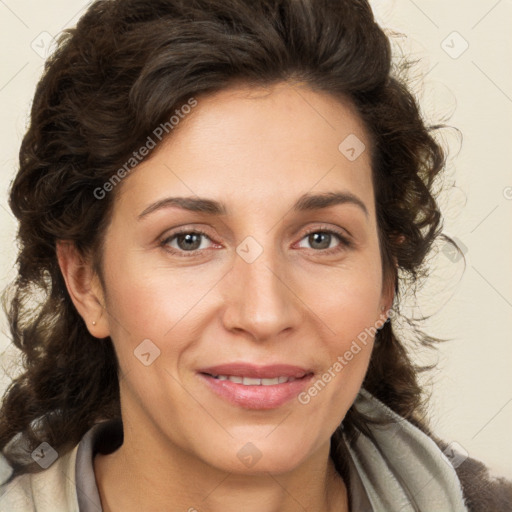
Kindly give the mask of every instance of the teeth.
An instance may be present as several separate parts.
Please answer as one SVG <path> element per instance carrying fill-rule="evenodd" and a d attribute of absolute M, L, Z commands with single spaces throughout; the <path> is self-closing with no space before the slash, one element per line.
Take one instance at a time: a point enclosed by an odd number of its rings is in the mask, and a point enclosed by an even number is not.
<path fill-rule="evenodd" d="M 241 384 L 248 386 L 257 386 L 261 385 L 265 386 L 281 384 L 288 382 L 292 382 L 296 380 L 296 378 L 283 376 L 272 378 L 255 378 L 235 376 L 221 375 L 212 375 L 215 379 L 223 381 L 228 380 L 234 383 Z"/>
<path fill-rule="evenodd" d="M 255 378 L 253 378 L 243 377 L 243 385 L 261 385 L 261 379 Z"/>

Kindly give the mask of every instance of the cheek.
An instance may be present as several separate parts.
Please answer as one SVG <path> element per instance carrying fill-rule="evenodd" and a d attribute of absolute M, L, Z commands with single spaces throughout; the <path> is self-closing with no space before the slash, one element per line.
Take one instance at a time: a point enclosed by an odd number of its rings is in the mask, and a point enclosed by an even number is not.
<path fill-rule="evenodd" d="M 325 394 L 335 401 L 335 407 L 343 409 L 346 404 L 341 404 L 337 395 L 349 398 L 357 393 L 366 372 L 371 354 L 375 335 L 380 326 L 381 288 L 382 275 L 378 266 L 368 261 L 368 265 L 350 271 L 333 273 L 332 278 L 319 288 L 310 299 L 315 311 L 328 328 L 329 336 L 325 338 L 328 357 L 324 373 L 320 375 L 316 387 L 310 391 L 314 395 L 328 386 L 332 392 Z"/>
<path fill-rule="evenodd" d="M 361 332 L 375 324 L 379 317 L 382 298 L 382 277 L 380 269 L 376 263 L 369 259 L 368 261 L 341 268 L 331 269 L 328 275 L 310 277 L 308 282 L 304 282 L 304 296 L 313 310 L 319 314 L 331 331 L 341 350 L 346 342 L 356 336 Z"/>
<path fill-rule="evenodd" d="M 117 350 L 125 352 L 132 351 L 145 339 L 149 339 L 156 344 L 160 350 L 164 350 L 164 341 L 173 338 L 173 351 L 179 353 L 182 347 L 188 343 L 183 333 L 187 332 L 188 339 L 194 338 L 195 330 L 200 324 L 200 319 L 206 315 L 208 300 L 205 293 L 213 289 L 218 279 L 217 271 L 212 269 L 208 272 L 201 272 L 196 270 L 149 265 L 142 258 L 136 257 L 130 258 L 119 258 L 110 266 L 106 284 L 109 291 L 107 299 L 107 308 L 112 321 L 110 322 L 111 336 L 116 342 Z"/>
<path fill-rule="evenodd" d="M 360 279 L 356 287 L 346 287 L 340 290 L 333 290 L 329 297 L 325 298 L 321 308 L 323 321 L 328 325 L 330 334 L 324 339 L 326 352 L 325 366 L 308 388 L 298 396 L 298 401 L 306 407 L 311 417 L 323 418 L 323 427 L 326 434 L 331 434 L 343 419 L 357 395 L 366 374 L 373 347 L 376 330 L 378 326 L 376 313 L 380 304 L 380 287 L 368 282 L 365 286 Z"/>
<path fill-rule="evenodd" d="M 346 288 L 339 292 L 336 300 L 331 300 L 328 306 L 323 311 L 331 330 L 335 332 L 329 338 L 328 346 L 329 358 L 328 374 L 324 375 L 326 381 L 330 382 L 330 376 L 336 375 L 336 382 L 342 381 L 344 386 L 348 383 L 352 383 L 362 379 L 366 370 L 371 353 L 375 334 L 379 326 L 377 313 L 380 302 L 380 297 L 373 286 L 363 286 L 359 280 L 359 286 L 352 288 Z"/>

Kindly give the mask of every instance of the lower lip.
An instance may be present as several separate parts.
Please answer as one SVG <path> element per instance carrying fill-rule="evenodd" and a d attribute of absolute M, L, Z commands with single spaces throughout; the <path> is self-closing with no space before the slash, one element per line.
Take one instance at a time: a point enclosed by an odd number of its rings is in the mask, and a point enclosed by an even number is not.
<path fill-rule="evenodd" d="M 275 409 L 279 407 L 297 396 L 308 384 L 313 379 L 313 374 L 307 375 L 300 379 L 290 382 L 268 386 L 258 385 L 247 386 L 242 384 L 235 383 L 228 380 L 222 380 L 216 379 L 206 374 L 200 373 L 198 374 L 212 391 L 222 398 L 233 404 L 246 409 L 263 410 Z"/>

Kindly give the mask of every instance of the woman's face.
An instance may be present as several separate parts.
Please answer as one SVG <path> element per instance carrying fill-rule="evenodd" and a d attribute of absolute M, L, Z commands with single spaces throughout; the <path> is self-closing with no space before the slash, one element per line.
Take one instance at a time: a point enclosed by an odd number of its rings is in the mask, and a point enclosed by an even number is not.
<path fill-rule="evenodd" d="M 123 420 L 144 450 L 174 449 L 229 472 L 288 471 L 327 446 L 331 436 L 353 402 L 364 378 L 372 349 L 374 326 L 380 327 L 393 297 L 384 295 L 370 164 L 369 141 L 354 110 L 329 96 L 296 86 L 281 84 L 269 90 L 234 88 L 203 98 L 148 161 L 144 161 L 121 183 L 105 241 L 104 261 L 106 321 L 121 367 L 120 385 Z"/>

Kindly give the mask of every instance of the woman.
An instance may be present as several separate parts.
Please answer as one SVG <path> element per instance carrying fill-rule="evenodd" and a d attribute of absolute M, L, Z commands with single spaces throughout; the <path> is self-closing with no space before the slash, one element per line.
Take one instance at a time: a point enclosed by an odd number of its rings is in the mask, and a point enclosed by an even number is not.
<path fill-rule="evenodd" d="M 250 0 L 115 0 L 95 2 L 50 58 L 35 95 L 30 126 L 21 146 L 20 168 L 11 189 L 10 206 L 20 222 L 19 274 L 7 302 L 13 340 L 25 355 L 26 370 L 6 391 L 0 423 L 0 447 L 13 472 L 1 489 L 0 510 L 129 511 L 133 510 L 420 511 L 506 510 L 508 486 L 488 481 L 484 466 L 470 459 L 452 466 L 444 443 L 433 436 L 425 419 L 417 371 L 392 326 L 399 309 L 399 271 L 413 282 L 424 270 L 425 256 L 441 230 L 441 216 L 431 189 L 445 159 L 405 85 L 391 74 L 389 43 L 364 1 Z M 418 341 L 436 341 L 418 331 Z"/>

